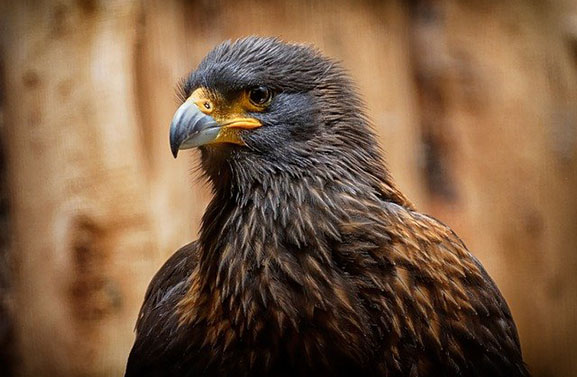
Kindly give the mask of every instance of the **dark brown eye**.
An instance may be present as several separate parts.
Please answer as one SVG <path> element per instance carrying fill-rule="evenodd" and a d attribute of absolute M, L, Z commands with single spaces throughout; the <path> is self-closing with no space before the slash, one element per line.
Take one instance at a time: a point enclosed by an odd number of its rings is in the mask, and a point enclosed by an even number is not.
<path fill-rule="evenodd" d="M 262 86 L 257 87 L 253 88 L 249 91 L 249 99 L 252 104 L 258 106 L 263 106 L 269 103 L 272 98 L 272 91 L 266 87 Z"/>

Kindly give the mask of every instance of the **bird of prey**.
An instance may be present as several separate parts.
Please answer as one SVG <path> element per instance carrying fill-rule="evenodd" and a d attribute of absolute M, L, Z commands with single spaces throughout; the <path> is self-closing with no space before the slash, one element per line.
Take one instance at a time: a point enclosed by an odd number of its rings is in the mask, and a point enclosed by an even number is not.
<path fill-rule="evenodd" d="M 450 376 L 529 376 L 521 355 L 517 331 L 508 306 L 492 279 L 451 228 L 416 210 L 409 200 L 399 191 L 386 168 L 369 121 L 363 111 L 363 103 L 342 66 L 309 46 L 285 43 L 275 38 L 250 37 L 233 42 L 224 42 L 213 49 L 182 84 L 183 103 L 175 113 L 170 129 L 170 146 L 175 157 L 181 149 L 199 148 L 200 166 L 214 193 L 203 217 L 199 239 L 179 249 L 158 272 L 150 284 L 137 322 L 135 343 L 128 359 L 126 377 L 249 376 L 388 376 L 435 377 Z"/>

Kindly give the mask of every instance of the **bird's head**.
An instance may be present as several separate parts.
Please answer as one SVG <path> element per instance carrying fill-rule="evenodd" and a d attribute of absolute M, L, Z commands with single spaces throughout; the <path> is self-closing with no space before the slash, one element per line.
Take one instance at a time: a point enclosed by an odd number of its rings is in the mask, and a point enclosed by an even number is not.
<path fill-rule="evenodd" d="M 362 105 L 350 80 L 340 65 L 309 46 L 285 43 L 274 38 L 249 37 L 235 42 L 225 42 L 214 48 L 184 82 L 182 89 L 184 102 L 176 112 L 170 128 L 170 147 L 175 158 L 180 149 L 199 147 L 202 153 L 202 167 L 212 180 L 221 179 L 224 171 L 232 171 L 244 177 L 249 176 L 259 179 L 258 175 L 281 172 L 300 177 L 320 165 L 327 174 L 348 171 L 365 172 L 374 176 L 386 176 L 374 136 L 363 114 Z"/>

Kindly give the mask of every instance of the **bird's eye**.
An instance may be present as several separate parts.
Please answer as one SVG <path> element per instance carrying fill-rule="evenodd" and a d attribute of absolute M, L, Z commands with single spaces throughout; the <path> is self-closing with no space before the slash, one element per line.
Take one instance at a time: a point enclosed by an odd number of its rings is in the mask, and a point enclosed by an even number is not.
<path fill-rule="evenodd" d="M 262 86 L 257 87 L 253 88 L 249 91 L 249 99 L 252 104 L 256 106 L 261 106 L 267 105 L 271 101 L 272 97 L 272 91 L 266 87 Z"/>

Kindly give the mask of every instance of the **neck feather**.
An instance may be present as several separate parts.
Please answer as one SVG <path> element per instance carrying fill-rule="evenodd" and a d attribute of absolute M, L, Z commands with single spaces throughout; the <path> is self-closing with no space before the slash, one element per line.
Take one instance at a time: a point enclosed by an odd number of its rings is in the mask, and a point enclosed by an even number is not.
<path fill-rule="evenodd" d="M 215 190 L 215 195 L 204 216 L 200 239 L 201 250 L 199 270 L 200 284 L 208 291 L 218 290 L 222 302 L 228 302 L 232 310 L 234 306 L 245 307 L 255 305 L 262 308 L 272 305 L 287 311 L 297 306 L 295 300 L 305 300 L 313 307 L 326 307 L 326 291 L 339 295 L 335 290 L 344 284 L 333 259 L 333 244 L 342 242 L 342 226 L 355 221 L 356 214 L 369 213 L 368 207 L 380 205 L 383 200 L 392 201 L 402 205 L 410 205 L 394 186 L 385 179 L 367 174 L 362 180 L 338 166 L 310 166 L 297 175 L 290 169 L 266 169 L 255 174 L 254 168 L 263 164 L 250 164 L 243 167 L 243 173 L 234 172 L 229 184 Z M 348 304 L 344 297 L 337 298 L 343 305 Z M 298 313 L 285 313 L 289 318 Z"/>
<path fill-rule="evenodd" d="M 189 295 L 181 303 L 182 321 L 203 321 L 216 324 L 215 330 L 224 332 L 229 340 L 246 333 L 244 340 L 256 344 L 268 336 L 272 341 L 293 336 L 296 342 L 304 325 L 318 330 L 318 339 L 324 339 L 313 354 L 323 355 L 322 345 L 336 341 L 347 345 L 343 357 L 361 360 L 371 346 L 364 335 L 369 333 L 367 315 L 353 285 L 341 266 L 354 262 L 346 248 L 347 238 L 359 230 L 366 234 L 367 246 L 382 244 L 385 236 L 382 219 L 375 217 L 367 218 L 367 214 L 380 214 L 382 201 L 392 201 L 402 205 L 406 199 L 387 181 L 372 175 L 360 179 L 337 167 L 311 166 L 298 175 L 293 174 L 290 169 L 269 170 L 258 175 L 232 173 L 228 184 L 216 187 L 214 197 L 205 212 L 199 242 L 200 248 L 199 263 L 192 275 L 192 282 Z M 219 336 L 211 337 L 212 347 L 219 347 Z M 299 347 L 295 346 L 294 357 L 298 357 Z"/>

